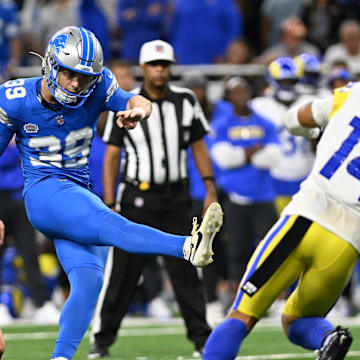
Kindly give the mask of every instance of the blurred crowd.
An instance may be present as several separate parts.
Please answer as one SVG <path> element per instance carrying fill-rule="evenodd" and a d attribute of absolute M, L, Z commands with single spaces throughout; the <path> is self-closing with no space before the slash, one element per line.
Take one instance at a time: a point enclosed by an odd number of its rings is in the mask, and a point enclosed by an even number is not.
<path fill-rule="evenodd" d="M 50 36 L 60 28 L 71 25 L 82 25 L 94 32 L 103 47 L 105 61 L 119 58 L 136 64 L 140 47 L 144 42 L 156 39 L 162 39 L 172 44 L 179 64 L 216 64 L 220 63 L 239 64 L 260 63 L 267 64 L 279 56 L 289 56 L 293 57 L 305 52 L 319 56 L 328 64 L 339 60 L 346 62 L 353 72 L 358 70 L 360 27 L 358 21 L 360 10 L 360 3 L 356 0 L 205 0 L 198 1 L 184 0 L 0 0 L 0 17 L 2 25 L 0 31 L 0 63 L 6 76 L 10 76 L 14 66 L 35 64 L 37 60 L 28 55 L 28 51 L 36 51 L 42 54 Z"/>
<path fill-rule="evenodd" d="M 210 323 L 218 322 L 230 306 L 252 250 L 276 220 L 278 214 L 297 190 L 311 169 L 316 143 L 292 136 L 282 127 L 281 119 L 291 105 L 304 103 L 315 97 L 327 97 L 336 89 L 360 78 L 360 1 L 354 0 L 73 0 L 0 0 L 0 73 L 3 81 L 13 77 L 14 69 L 20 66 L 39 65 L 39 58 L 29 55 L 29 51 L 44 54 L 44 48 L 52 34 L 63 27 L 76 24 L 91 29 L 102 44 L 106 64 L 112 69 L 122 89 L 131 90 L 136 82 L 131 66 L 138 63 L 139 49 L 144 42 L 156 39 L 166 40 L 173 45 L 178 64 L 188 65 L 215 64 L 263 64 L 267 69 L 266 76 L 255 81 L 253 77 L 227 76 L 222 79 L 222 97 L 214 103 L 210 99 L 210 79 L 200 70 L 185 71 L 179 80 L 180 84 L 194 91 L 211 126 L 211 130 L 206 139 L 213 163 L 219 198 L 225 213 L 225 226 L 215 244 L 216 262 L 204 269 L 203 276 Z M 7 248 L 2 249 L 1 262 L 0 325 L 11 323 L 17 317 L 30 318 L 39 323 L 57 322 L 60 309 L 68 293 L 68 284 L 56 261 L 51 244 L 33 229 L 21 234 L 19 222 L 30 226 L 24 216 L 20 219 L 18 215 L 24 212 L 21 196 L 22 180 L 19 161 L 14 144 L 10 144 L 6 152 L 0 159 L 0 218 L 7 220 Z M 131 311 L 141 311 L 154 317 L 170 318 L 174 310 L 173 298 L 160 264 L 152 269 L 146 269 Z M 105 145 L 97 134 L 89 164 L 95 193 L 102 198 L 101 172 Z M 200 216 L 205 190 L 190 153 L 189 169 L 194 215 Z M 355 274 L 343 297 L 341 315 L 355 315 L 360 307 L 360 290 Z M 146 294 L 153 291 L 155 286 L 158 290 L 149 302 Z M 279 310 L 276 305 L 271 311 L 276 314 Z"/>

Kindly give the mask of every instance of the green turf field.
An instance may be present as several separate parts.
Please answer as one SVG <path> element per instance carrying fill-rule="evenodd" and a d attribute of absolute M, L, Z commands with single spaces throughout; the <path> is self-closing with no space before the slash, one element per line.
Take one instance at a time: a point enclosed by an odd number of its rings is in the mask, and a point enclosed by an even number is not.
<path fill-rule="evenodd" d="M 193 359 L 192 355 L 193 349 L 191 344 L 186 340 L 184 326 L 177 324 L 168 324 L 164 325 L 151 325 L 125 326 L 122 331 L 118 340 L 110 350 L 111 354 L 110 360 L 185 360 Z M 279 326 L 270 324 L 260 326 L 244 341 L 241 353 L 237 359 L 242 360 L 273 360 L 280 359 L 284 360 L 291 359 L 295 360 L 308 359 L 314 359 L 313 353 L 299 348 L 289 343 L 283 334 Z M 49 360 L 51 352 L 56 337 L 57 327 L 52 327 L 17 326 L 3 329 L 6 336 L 7 346 L 4 360 Z M 348 324 L 354 336 L 354 341 L 347 359 L 360 359 L 360 322 Z M 88 336 L 85 336 L 73 360 L 87 359 L 87 354 L 90 348 Z"/>

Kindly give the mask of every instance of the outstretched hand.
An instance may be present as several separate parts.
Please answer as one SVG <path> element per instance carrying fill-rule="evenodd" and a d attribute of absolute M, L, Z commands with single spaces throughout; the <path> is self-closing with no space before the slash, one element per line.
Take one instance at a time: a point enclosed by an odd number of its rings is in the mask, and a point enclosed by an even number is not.
<path fill-rule="evenodd" d="M 123 111 L 120 111 L 116 113 L 117 120 L 117 124 L 120 128 L 124 128 L 128 130 L 130 129 L 134 129 L 136 126 L 138 121 L 142 120 L 144 117 L 144 111 L 140 108 L 135 108 L 127 110 Z"/>

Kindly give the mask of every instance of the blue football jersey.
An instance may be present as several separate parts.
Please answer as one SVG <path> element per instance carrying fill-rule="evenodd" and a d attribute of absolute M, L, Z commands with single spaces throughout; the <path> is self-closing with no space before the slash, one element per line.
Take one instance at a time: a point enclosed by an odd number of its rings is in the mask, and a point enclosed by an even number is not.
<path fill-rule="evenodd" d="M 45 177 L 52 175 L 70 178 L 77 182 L 89 186 L 89 180 L 88 159 L 98 117 L 101 112 L 109 110 L 116 112 L 125 109 L 127 102 L 134 94 L 126 92 L 119 87 L 112 72 L 104 67 L 100 81 L 83 105 L 77 108 L 71 108 L 59 105 L 54 105 L 44 102 L 40 92 L 42 78 L 38 77 L 33 78 L 12 80 L 0 86 L 0 156 L 15 132 L 16 142 L 20 154 L 23 171 L 25 178 L 24 193 L 31 186 Z"/>

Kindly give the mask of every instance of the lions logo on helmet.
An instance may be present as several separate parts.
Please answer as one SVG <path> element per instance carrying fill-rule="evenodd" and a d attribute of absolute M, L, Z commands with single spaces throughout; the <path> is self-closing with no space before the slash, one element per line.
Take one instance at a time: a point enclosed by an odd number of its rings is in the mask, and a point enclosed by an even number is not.
<path fill-rule="evenodd" d="M 70 26 L 62 29 L 55 34 L 49 42 L 46 51 L 42 67 L 42 72 L 48 88 L 50 92 L 61 105 L 75 108 L 81 106 L 89 96 L 97 84 L 100 80 L 103 66 L 103 55 L 100 43 L 92 32 L 84 28 L 80 27 Z M 58 76 L 60 68 L 65 68 L 88 76 L 88 81 L 78 94 L 72 93 L 61 87 L 58 82 Z"/>
<path fill-rule="evenodd" d="M 65 46 L 68 39 L 68 35 L 66 34 L 62 34 L 58 36 L 53 40 L 50 40 L 49 44 L 48 46 L 52 47 L 54 46 L 56 50 L 57 54 L 59 54 L 61 49 L 63 49 Z"/>
<path fill-rule="evenodd" d="M 292 58 L 288 57 L 280 57 L 275 60 L 271 62 L 268 68 L 268 80 L 269 84 L 273 89 L 275 98 L 281 102 L 287 104 L 289 104 L 295 101 L 297 97 L 297 94 L 295 90 L 295 85 L 299 79 L 299 69 L 297 64 Z"/>
<path fill-rule="evenodd" d="M 297 87 L 298 92 L 305 94 L 312 94 L 316 93 L 317 89 L 318 89 L 321 78 L 322 72 L 322 66 L 320 61 L 318 57 L 312 54 L 304 53 L 294 58 L 294 59 L 299 68 L 300 79 L 299 83 Z"/>

